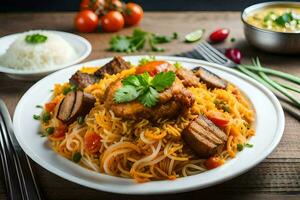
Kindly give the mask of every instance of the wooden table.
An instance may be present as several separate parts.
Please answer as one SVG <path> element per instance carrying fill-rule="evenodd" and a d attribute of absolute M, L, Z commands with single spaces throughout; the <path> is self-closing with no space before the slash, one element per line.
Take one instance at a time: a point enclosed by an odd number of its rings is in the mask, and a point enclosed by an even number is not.
<path fill-rule="evenodd" d="M 260 164 L 246 173 L 232 180 L 207 189 L 173 195 L 139 196 L 131 196 L 119 195 L 93 190 L 67 181 L 47 171 L 36 164 L 34 164 L 36 174 L 43 191 L 47 199 L 59 200 L 60 199 L 82 199 L 86 200 L 91 199 L 163 199 L 195 199 L 217 197 L 221 199 L 284 199 L 300 199 L 300 123 L 293 118 L 289 114 L 285 114 L 286 119 L 286 123 L 284 135 L 279 145 L 273 153 Z M 284 56 L 267 54 L 253 48 L 248 45 L 245 40 L 240 19 L 240 13 L 235 12 L 152 12 L 146 14 L 140 27 L 145 30 L 163 34 L 170 34 L 174 32 L 178 32 L 181 39 L 165 45 L 166 51 L 160 54 L 169 55 L 193 49 L 193 44 L 187 44 L 181 41 L 185 34 L 199 28 L 205 28 L 207 33 L 221 27 L 228 27 L 231 31 L 230 37 L 236 38 L 236 42 L 227 42 L 218 46 L 220 47 L 237 47 L 241 49 L 244 55 L 244 62 L 249 62 L 249 59 L 256 56 L 260 57 L 262 62 L 267 66 L 300 76 L 300 61 L 299 56 Z M 74 13 L 24 13 L 20 14 L 0 14 L 0 36 L 13 33 L 26 31 L 32 29 L 49 29 L 73 32 L 73 23 Z M 11 115 L 13 115 L 16 104 L 22 95 L 34 82 L 22 82 L 13 80 L 0 73 L 0 97 L 4 99 L 9 108 Z M 85 61 L 113 56 L 117 54 L 106 51 L 108 47 L 108 42 L 112 34 L 94 33 L 90 34 L 80 34 L 91 42 L 93 49 L 92 53 Z M 3 177 L 0 177 L 0 199 L 6 199 Z M 124 34 L 128 34 L 132 32 L 133 28 L 126 28 L 119 33 Z M 145 54 L 145 52 L 140 52 L 140 54 Z"/>

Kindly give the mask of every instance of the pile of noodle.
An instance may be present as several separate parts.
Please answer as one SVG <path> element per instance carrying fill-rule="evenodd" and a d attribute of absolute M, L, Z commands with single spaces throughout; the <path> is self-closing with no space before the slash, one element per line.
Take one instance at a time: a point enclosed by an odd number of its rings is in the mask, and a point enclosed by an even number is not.
<path fill-rule="evenodd" d="M 85 88 L 85 92 L 91 93 L 96 97 L 97 101 L 94 107 L 85 118 L 85 123 L 81 125 L 76 122 L 68 126 L 65 136 L 60 138 L 55 138 L 48 137 L 52 147 L 57 153 L 71 160 L 74 153 L 79 152 L 82 156 L 79 164 L 91 170 L 115 176 L 133 178 L 139 182 L 143 182 L 152 180 L 171 179 L 200 173 L 207 170 L 204 164 L 205 159 L 199 159 L 197 156 L 181 138 L 181 131 L 199 114 L 204 114 L 212 110 L 217 110 L 224 113 L 229 120 L 229 124 L 223 129 L 228 136 L 228 141 L 222 153 L 215 156 L 225 161 L 226 159 L 235 157 L 238 151 L 237 144 L 243 144 L 247 143 L 248 138 L 255 134 L 252 127 L 254 118 L 254 113 L 249 102 L 234 85 L 229 84 L 226 90 L 220 89 L 215 89 L 211 90 L 207 89 L 205 84 L 199 83 L 199 87 L 193 87 L 187 88 L 193 93 L 196 100 L 192 108 L 186 112 L 179 115 L 174 119 L 161 119 L 154 122 L 144 119 L 138 121 L 126 120 L 116 117 L 112 111 L 105 109 L 102 98 L 107 87 L 115 80 L 135 73 L 135 69 L 133 68 L 114 75 L 106 75 L 105 78 L 96 83 Z M 101 146 L 100 151 L 92 154 L 84 150 L 84 136 L 89 130 L 101 136 Z M 62 90 L 69 84 L 56 85 L 54 91 L 54 98 L 63 98 Z M 43 123 L 42 129 L 44 129 L 50 126 L 56 127 L 60 122 L 54 117 L 47 123 Z M 216 100 L 225 102 L 229 108 L 231 112 L 226 112 L 216 106 Z M 83 68 L 82 70 L 86 72 L 92 72 L 96 69 Z"/>

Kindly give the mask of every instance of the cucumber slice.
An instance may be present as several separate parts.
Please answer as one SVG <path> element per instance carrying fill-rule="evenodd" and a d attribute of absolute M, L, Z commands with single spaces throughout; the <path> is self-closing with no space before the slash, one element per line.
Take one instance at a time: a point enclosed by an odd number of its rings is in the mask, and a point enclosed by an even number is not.
<path fill-rule="evenodd" d="M 195 42 L 201 39 L 204 33 L 204 29 L 201 29 L 197 30 L 186 35 L 185 37 L 185 41 L 188 42 Z"/>

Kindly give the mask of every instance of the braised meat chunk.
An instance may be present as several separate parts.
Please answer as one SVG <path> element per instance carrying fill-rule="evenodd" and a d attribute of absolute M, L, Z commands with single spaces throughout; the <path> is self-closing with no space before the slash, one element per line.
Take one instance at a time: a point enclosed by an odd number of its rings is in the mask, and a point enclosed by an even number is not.
<path fill-rule="evenodd" d="M 193 86 L 195 87 L 199 85 L 199 78 L 195 75 L 194 75 L 192 71 L 182 68 L 178 69 L 177 68 L 176 73 L 177 77 L 182 81 L 183 85 L 187 87 L 191 87 Z"/>
<path fill-rule="evenodd" d="M 87 93 L 77 90 L 79 91 L 73 91 L 68 93 L 61 102 L 56 106 L 58 106 L 57 113 L 57 118 L 63 122 L 63 123 L 70 124 L 74 122 L 80 116 L 84 116 L 89 113 L 89 112 L 94 105 L 96 101 L 96 99 L 91 95 Z"/>
<path fill-rule="evenodd" d="M 99 80 L 95 75 L 91 74 L 84 73 L 78 70 L 69 80 L 70 83 L 77 86 L 78 88 L 83 89 L 90 85 L 91 85 L 95 83 Z"/>
<path fill-rule="evenodd" d="M 124 103 L 115 103 L 114 98 L 115 93 L 118 89 L 122 87 L 122 83 L 120 79 L 110 85 L 107 89 L 105 95 L 105 104 L 106 108 L 112 110 L 117 117 L 121 117 L 127 119 L 139 119 L 143 118 L 148 119 L 172 118 L 180 114 L 184 110 L 192 106 L 195 100 L 191 92 L 186 89 L 178 79 L 176 79 L 171 87 L 167 89 L 163 92 L 159 94 L 159 101 L 157 105 L 150 108 L 146 107 L 139 102 L 135 101 Z"/>
<path fill-rule="evenodd" d="M 227 140 L 227 135 L 220 129 L 216 126 L 208 119 L 204 116 L 203 115 L 199 115 L 196 119 L 191 122 L 190 123 L 183 131 L 182 133 L 182 137 L 187 144 L 196 152 L 199 157 L 203 158 L 207 158 L 214 155 L 214 154 L 219 153 L 221 152 Z"/>
<path fill-rule="evenodd" d="M 197 67 L 193 69 L 194 74 L 199 78 L 200 78 L 200 81 L 204 82 L 207 86 L 209 88 L 213 89 L 215 88 L 226 89 L 227 85 L 227 82 L 215 74 L 201 67 Z"/>
<path fill-rule="evenodd" d="M 110 62 L 106 64 L 95 72 L 94 75 L 101 79 L 104 77 L 104 74 L 108 74 L 113 75 L 111 74 L 116 74 L 124 70 L 131 68 L 130 64 L 123 59 L 123 58 L 119 56 L 115 56 Z"/>

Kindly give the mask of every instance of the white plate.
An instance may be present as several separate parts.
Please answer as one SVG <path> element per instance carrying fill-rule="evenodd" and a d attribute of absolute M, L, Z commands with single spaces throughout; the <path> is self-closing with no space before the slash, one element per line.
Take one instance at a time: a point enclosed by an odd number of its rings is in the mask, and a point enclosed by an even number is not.
<path fill-rule="evenodd" d="M 102 66 L 111 59 L 102 59 L 61 70 L 50 75 L 39 81 L 26 92 L 19 102 L 16 108 L 13 122 L 15 134 L 22 148 L 33 160 L 46 169 L 61 177 L 84 186 L 96 189 L 115 193 L 132 194 L 150 194 L 173 193 L 199 189 L 206 187 L 228 180 L 245 172 L 259 163 L 269 155 L 275 148 L 278 144 L 282 136 L 285 122 L 283 111 L 276 97 L 266 88 L 257 82 L 242 74 L 234 70 L 218 65 L 199 60 L 183 58 L 157 56 L 157 59 L 161 59 L 173 62 L 177 61 L 182 63 L 186 67 L 190 68 L 201 65 L 236 85 L 246 94 L 253 104 L 256 112 L 256 135 L 251 138 L 250 143 L 254 145 L 252 148 L 246 148 L 241 152 L 237 154 L 236 158 L 229 161 L 221 167 L 200 174 L 174 180 L 155 181 L 139 184 L 130 179 L 120 178 L 94 172 L 88 170 L 60 156 L 50 149 L 46 142 L 46 138 L 42 138 L 38 135 L 39 121 L 33 120 L 32 116 L 41 112 L 35 105 L 41 105 L 48 101 L 51 95 L 50 91 L 55 83 L 62 83 L 68 81 L 68 79 L 75 71 L 83 66 Z M 124 58 L 135 65 L 142 56 L 133 56 Z"/>
<path fill-rule="evenodd" d="M 49 74 L 53 72 L 66 67 L 71 66 L 80 62 L 86 58 L 91 52 L 91 44 L 84 38 L 80 36 L 73 34 L 65 32 L 48 30 L 42 30 L 44 31 L 48 31 L 56 34 L 60 36 L 64 39 L 75 49 L 77 56 L 71 61 L 65 64 L 57 66 L 51 69 L 44 69 L 26 70 L 21 70 L 10 68 L 6 66 L 1 66 L 0 64 L 0 72 L 6 73 L 9 76 L 16 79 L 25 80 L 33 80 Z M 17 34 L 13 34 L 6 36 L 0 38 L 0 55 L 4 54 L 9 47 L 11 43 L 13 43 L 22 33 L 15 33 Z"/>

